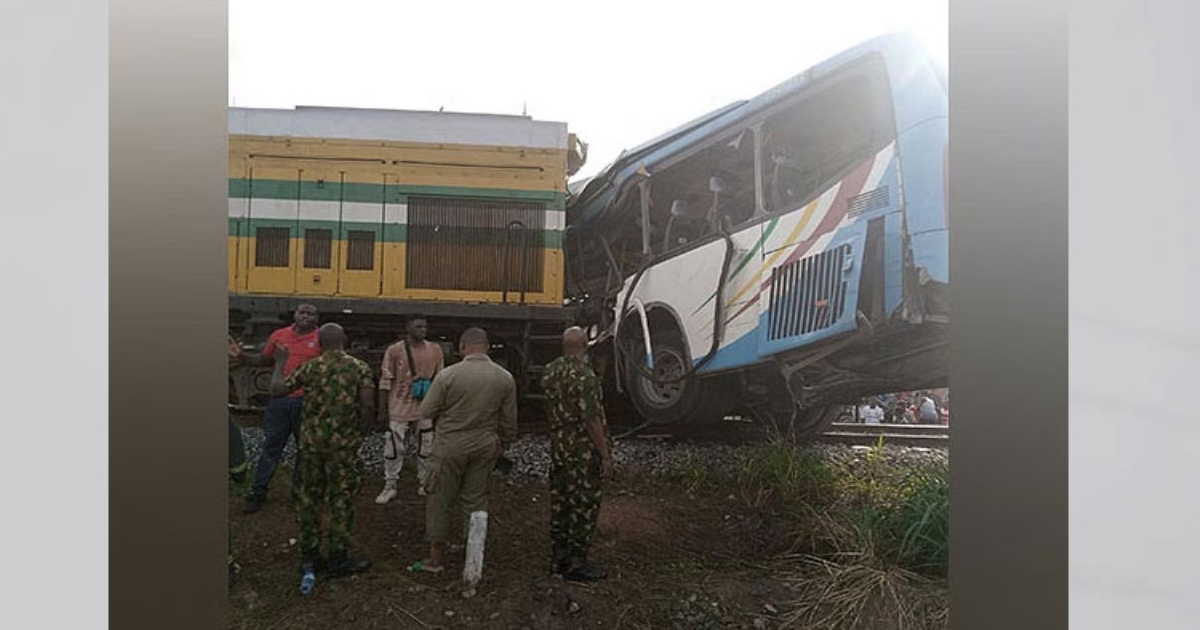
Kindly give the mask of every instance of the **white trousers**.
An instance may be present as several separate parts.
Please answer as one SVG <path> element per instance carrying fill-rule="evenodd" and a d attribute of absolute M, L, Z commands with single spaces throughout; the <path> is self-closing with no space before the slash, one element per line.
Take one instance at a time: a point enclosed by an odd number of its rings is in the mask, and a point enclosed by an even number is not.
<path fill-rule="evenodd" d="M 424 485 L 428 474 L 428 459 L 432 449 L 434 433 L 432 421 L 423 419 L 419 421 L 407 422 L 389 422 L 389 431 L 385 435 L 385 442 L 383 452 L 384 476 L 386 482 L 394 482 L 398 480 L 407 452 L 407 440 L 411 439 L 416 442 L 417 472 L 419 485 Z"/>

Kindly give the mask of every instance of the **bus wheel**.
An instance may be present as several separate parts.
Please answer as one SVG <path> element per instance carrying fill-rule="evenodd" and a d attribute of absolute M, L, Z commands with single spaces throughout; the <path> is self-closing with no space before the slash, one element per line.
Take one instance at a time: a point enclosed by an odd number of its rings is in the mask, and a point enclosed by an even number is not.
<path fill-rule="evenodd" d="M 839 417 L 840 407 L 835 405 L 796 409 L 794 418 L 784 406 L 759 405 L 750 407 L 756 420 L 759 436 L 765 439 L 779 438 L 791 441 L 796 444 L 812 441 L 829 430 L 831 426 Z"/>
<path fill-rule="evenodd" d="M 652 351 L 654 366 L 652 372 L 654 379 L 649 378 L 643 373 L 647 368 L 640 353 L 628 357 L 627 367 L 629 396 L 639 414 L 651 423 L 666 424 L 683 421 L 696 409 L 699 395 L 696 379 L 691 377 L 678 380 L 688 367 L 687 356 L 681 336 L 676 331 L 664 331 L 653 336 Z"/>
<path fill-rule="evenodd" d="M 841 406 L 837 405 L 824 406 L 798 410 L 793 428 L 794 439 L 797 443 L 811 441 L 829 430 L 831 426 L 839 417 L 842 411 Z"/>

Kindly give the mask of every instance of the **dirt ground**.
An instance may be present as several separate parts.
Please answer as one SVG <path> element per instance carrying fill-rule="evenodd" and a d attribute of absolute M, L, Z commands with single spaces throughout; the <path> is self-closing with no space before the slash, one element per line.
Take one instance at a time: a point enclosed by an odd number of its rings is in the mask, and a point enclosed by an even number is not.
<path fill-rule="evenodd" d="M 710 490 L 690 494 L 668 482 L 651 480 L 635 470 L 623 470 L 606 485 L 593 559 L 608 568 L 609 578 L 591 585 L 567 583 L 549 576 L 548 489 L 545 482 L 494 475 L 483 580 L 474 598 L 464 599 L 459 591 L 463 551 L 448 553 L 447 571 L 441 575 L 413 574 L 405 568 L 423 556 L 424 499 L 417 497 L 413 469 L 405 466 L 399 497 L 384 507 L 372 502 L 382 480 L 368 473 L 357 501 L 354 553 L 371 559 L 374 567 L 359 576 L 319 581 L 315 592 L 308 598 L 299 596 L 299 557 L 295 517 L 287 497 L 288 468 L 280 467 L 267 505 L 258 514 L 242 515 L 240 499 L 231 494 L 231 526 L 234 553 L 243 570 L 228 594 L 233 628 L 257 629 L 408 628 L 775 628 L 789 591 L 771 575 L 766 560 L 782 550 L 766 515 L 753 513 L 731 494 Z"/>

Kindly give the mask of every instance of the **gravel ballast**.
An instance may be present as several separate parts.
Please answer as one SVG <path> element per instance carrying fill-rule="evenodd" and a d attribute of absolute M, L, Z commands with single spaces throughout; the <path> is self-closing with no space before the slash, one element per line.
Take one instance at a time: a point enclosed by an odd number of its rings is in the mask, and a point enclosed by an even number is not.
<path fill-rule="evenodd" d="M 737 470 L 739 453 L 756 446 L 737 446 L 716 442 L 695 442 L 631 438 L 617 441 L 614 447 L 614 463 L 617 469 L 637 468 L 645 473 L 655 476 L 669 473 L 681 464 L 702 465 L 710 470 L 732 472 Z M 549 438 L 544 435 L 526 435 L 515 441 L 506 455 L 514 464 L 512 471 L 514 477 L 532 479 L 547 479 L 549 472 Z M 941 449 L 884 445 L 883 453 L 890 463 L 900 466 L 913 466 L 931 460 L 948 461 L 948 452 Z M 866 457 L 868 447 L 816 444 L 810 447 L 835 464 L 851 464 Z M 378 432 L 367 435 L 360 451 L 360 459 L 365 471 L 381 474 L 384 433 Z M 243 432 L 249 464 L 255 466 L 262 451 L 264 436 L 262 428 L 244 427 Z M 294 445 L 289 439 L 281 466 L 290 468 L 294 461 Z M 410 455 L 416 453 L 410 448 Z"/>

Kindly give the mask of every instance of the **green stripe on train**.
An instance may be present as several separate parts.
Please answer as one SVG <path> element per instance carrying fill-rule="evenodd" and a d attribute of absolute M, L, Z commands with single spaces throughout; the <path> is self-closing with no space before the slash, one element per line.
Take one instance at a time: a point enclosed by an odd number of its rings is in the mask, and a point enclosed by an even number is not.
<path fill-rule="evenodd" d="M 252 196 L 256 198 L 284 200 L 339 201 L 359 203 L 386 203 L 394 204 L 407 203 L 408 196 L 425 196 L 488 198 L 522 201 L 544 201 L 548 203 L 548 210 L 565 211 L 565 194 L 560 192 L 458 187 L 398 185 L 328 182 L 293 181 L 269 179 L 252 181 L 244 178 L 230 178 L 228 182 L 228 197 L 242 199 Z"/>
<path fill-rule="evenodd" d="M 409 226 L 404 224 L 385 224 L 382 227 L 377 223 L 328 221 L 324 220 L 254 219 L 249 220 L 230 218 L 227 220 L 229 237 L 251 237 L 260 228 L 280 228 L 289 229 L 289 238 L 298 238 L 304 236 L 307 230 L 328 230 L 340 240 L 345 240 L 347 232 L 357 230 L 374 232 L 378 237 L 382 231 L 382 241 L 386 243 L 407 243 Z M 494 242 L 497 237 L 497 231 L 492 229 L 468 229 L 459 231 L 461 242 L 474 243 Z M 542 230 L 543 248 L 562 249 L 562 231 L 553 230 Z"/>

